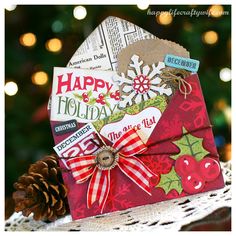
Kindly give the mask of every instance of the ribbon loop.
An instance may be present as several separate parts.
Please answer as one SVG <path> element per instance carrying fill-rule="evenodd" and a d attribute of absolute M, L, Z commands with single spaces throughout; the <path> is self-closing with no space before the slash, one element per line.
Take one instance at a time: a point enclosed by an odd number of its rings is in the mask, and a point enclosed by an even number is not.
<path fill-rule="evenodd" d="M 81 183 L 85 181 L 93 174 L 94 170 L 93 166 L 95 166 L 95 160 L 96 156 L 92 155 L 91 156 L 87 156 L 77 157 L 71 159 L 66 162 L 67 166 L 68 165 L 72 172 L 72 174 L 77 183 Z"/>
<path fill-rule="evenodd" d="M 113 144 L 113 148 L 114 148 L 119 151 L 123 155 L 128 157 L 131 156 L 144 152 L 147 148 L 145 144 L 143 142 L 138 134 L 135 130 L 136 129 L 130 129 L 125 133 Z"/>

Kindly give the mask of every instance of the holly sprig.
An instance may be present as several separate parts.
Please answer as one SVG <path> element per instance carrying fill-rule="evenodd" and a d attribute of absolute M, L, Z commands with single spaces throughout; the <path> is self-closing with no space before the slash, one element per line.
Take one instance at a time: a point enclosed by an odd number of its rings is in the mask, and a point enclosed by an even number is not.
<path fill-rule="evenodd" d="M 183 155 L 190 155 L 194 157 L 195 157 L 196 160 L 199 161 L 205 157 L 209 152 L 203 147 L 203 138 L 199 138 L 188 133 L 186 132 L 188 132 L 183 126 L 183 136 L 178 140 L 173 142 L 180 150 L 180 152 L 178 154 L 170 156 L 172 159 L 177 160 L 178 158 L 179 157 Z"/>
<path fill-rule="evenodd" d="M 113 94 L 109 92 L 107 93 L 100 93 L 97 98 L 93 96 L 92 90 L 87 91 L 89 92 L 85 92 L 81 95 L 77 93 L 73 93 L 74 96 L 81 101 L 82 101 L 88 104 L 89 105 L 93 105 L 97 103 L 100 103 L 102 105 L 108 105 L 106 106 L 110 107 L 110 104 L 108 100 L 112 98 L 111 94 Z"/>
<path fill-rule="evenodd" d="M 171 159 L 177 160 L 180 156 L 187 155 L 193 156 L 197 161 L 199 161 L 203 159 L 209 152 L 203 147 L 203 138 L 199 138 L 188 133 L 184 126 L 182 130 L 183 134 L 181 138 L 176 141 L 172 142 L 181 150 L 178 154 L 170 156 Z M 165 192 L 167 194 L 173 189 L 175 189 L 179 194 L 182 192 L 183 188 L 181 183 L 181 179 L 177 173 L 176 172 L 174 167 L 173 166 L 171 170 L 169 173 L 165 174 L 161 174 L 160 182 L 159 183 L 156 187 L 158 187 L 162 188 Z"/>

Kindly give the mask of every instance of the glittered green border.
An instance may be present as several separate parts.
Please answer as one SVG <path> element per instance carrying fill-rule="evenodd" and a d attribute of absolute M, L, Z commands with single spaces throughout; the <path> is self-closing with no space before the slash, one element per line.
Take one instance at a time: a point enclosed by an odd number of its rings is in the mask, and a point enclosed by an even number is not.
<path fill-rule="evenodd" d="M 122 120 L 122 119 L 125 115 L 126 114 L 133 115 L 138 113 L 148 107 L 156 107 L 163 113 L 167 106 L 167 101 L 165 96 L 160 95 L 156 96 L 156 97 L 134 105 L 126 108 L 116 113 L 115 113 L 108 117 L 104 119 L 96 121 L 93 124 L 95 128 L 98 132 L 101 130 L 104 125 L 116 122 Z"/>

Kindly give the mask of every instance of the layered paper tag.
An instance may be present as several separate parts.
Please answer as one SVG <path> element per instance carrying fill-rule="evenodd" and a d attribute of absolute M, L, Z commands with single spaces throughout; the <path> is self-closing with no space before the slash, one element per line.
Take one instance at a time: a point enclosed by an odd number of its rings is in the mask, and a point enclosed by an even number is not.
<path fill-rule="evenodd" d="M 112 115 L 108 118 L 103 120 L 99 120 L 93 123 L 94 126 L 99 133 L 104 137 L 113 143 L 118 139 L 126 132 L 131 128 L 135 128 L 137 132 L 142 139 L 145 144 L 149 138 L 162 115 L 162 114 L 166 108 L 167 104 L 166 100 L 164 96 L 156 96 L 156 97 L 132 106 L 128 107 L 125 109 Z"/>
<path fill-rule="evenodd" d="M 74 119 L 81 123 L 86 123 L 95 121 L 99 119 L 103 119 L 114 113 L 118 110 L 117 106 L 120 98 L 119 95 L 119 88 L 116 83 L 113 82 L 113 76 L 117 76 L 115 72 L 111 71 L 87 70 L 55 67 L 54 70 L 52 92 L 51 99 L 52 97 L 51 106 L 51 120 L 56 121 L 66 121 Z"/>

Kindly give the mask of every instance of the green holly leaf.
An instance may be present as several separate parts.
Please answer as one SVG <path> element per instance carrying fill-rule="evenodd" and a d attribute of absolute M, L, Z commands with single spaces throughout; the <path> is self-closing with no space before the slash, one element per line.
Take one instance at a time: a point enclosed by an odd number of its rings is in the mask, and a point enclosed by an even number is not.
<path fill-rule="evenodd" d="M 83 98 L 81 95 L 74 93 L 73 94 L 75 97 L 76 98 L 80 100 L 84 99 Z"/>
<path fill-rule="evenodd" d="M 158 187 L 162 188 L 165 192 L 167 194 L 172 190 L 174 189 L 180 194 L 182 191 L 183 190 L 180 177 L 179 177 L 175 171 L 174 167 L 172 167 L 171 171 L 169 173 L 165 174 L 161 174 L 161 178 L 160 181 L 156 187 Z"/>
<path fill-rule="evenodd" d="M 89 98 L 90 97 L 92 96 L 92 90 L 89 90 L 87 93 Z"/>
<path fill-rule="evenodd" d="M 194 136 L 190 134 L 186 134 L 187 132 L 187 131 L 183 126 L 183 133 L 184 134 L 179 140 L 172 142 L 180 149 L 180 153 L 179 153 L 176 155 L 170 156 L 171 158 L 175 160 L 179 158 L 180 156 L 185 155 L 189 155 L 194 156 L 197 161 L 199 161 L 205 157 L 209 152 L 206 150 L 204 148 L 202 144 L 203 140 L 203 138 L 199 138 Z"/>
<path fill-rule="evenodd" d="M 96 104 L 96 98 L 92 98 L 94 97 L 90 98 L 89 102 L 87 104 L 91 105 L 91 106 L 95 104 Z"/>

